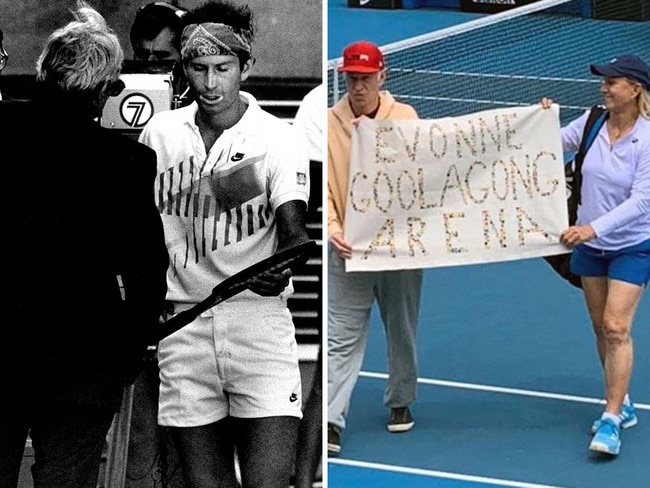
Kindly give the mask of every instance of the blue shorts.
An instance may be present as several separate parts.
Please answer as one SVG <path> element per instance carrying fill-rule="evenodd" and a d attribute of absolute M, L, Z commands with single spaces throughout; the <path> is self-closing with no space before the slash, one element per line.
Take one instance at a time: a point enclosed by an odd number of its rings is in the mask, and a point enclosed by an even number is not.
<path fill-rule="evenodd" d="M 592 277 L 605 277 L 642 286 L 647 285 L 650 278 L 650 239 L 636 245 L 613 251 L 601 250 L 582 244 L 573 249 L 571 260 L 571 271 L 579 276 Z"/>

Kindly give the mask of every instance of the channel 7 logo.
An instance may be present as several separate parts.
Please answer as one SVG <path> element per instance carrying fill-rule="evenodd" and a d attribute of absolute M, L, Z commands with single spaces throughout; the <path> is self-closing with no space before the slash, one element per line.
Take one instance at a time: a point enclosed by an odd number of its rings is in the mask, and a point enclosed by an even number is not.
<path fill-rule="evenodd" d="M 143 127 L 151 118 L 154 112 L 154 107 L 152 101 L 146 96 L 140 93 L 133 93 L 123 98 L 120 107 L 120 115 L 122 119 L 129 127 L 138 128 Z"/>

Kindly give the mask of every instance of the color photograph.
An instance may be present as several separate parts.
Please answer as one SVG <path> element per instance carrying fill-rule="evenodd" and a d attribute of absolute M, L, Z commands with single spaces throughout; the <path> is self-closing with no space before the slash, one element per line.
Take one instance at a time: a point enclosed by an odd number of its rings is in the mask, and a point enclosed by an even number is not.
<path fill-rule="evenodd" d="M 327 342 L 327 438 L 329 487 L 544 488 L 644 487 L 650 474 L 647 462 L 650 360 L 645 352 L 649 341 L 650 304 L 643 295 L 650 276 L 650 137 L 649 112 L 650 12 L 644 3 L 601 0 L 328 0 L 327 77 L 328 81 Z"/>

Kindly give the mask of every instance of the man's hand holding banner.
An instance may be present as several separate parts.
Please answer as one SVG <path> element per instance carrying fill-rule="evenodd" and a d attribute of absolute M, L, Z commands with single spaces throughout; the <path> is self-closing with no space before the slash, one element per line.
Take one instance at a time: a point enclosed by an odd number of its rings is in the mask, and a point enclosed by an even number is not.
<path fill-rule="evenodd" d="M 430 120 L 376 121 L 364 119 L 353 133 L 350 172 L 350 180 L 345 219 L 345 236 L 354 249 L 352 258 L 346 261 L 346 271 L 368 271 L 421 268 L 513 260 L 567 252 L 559 242 L 559 233 L 568 227 L 568 222 L 558 105 L 546 110 L 537 105 L 533 106 L 486 111 L 459 117 Z"/>

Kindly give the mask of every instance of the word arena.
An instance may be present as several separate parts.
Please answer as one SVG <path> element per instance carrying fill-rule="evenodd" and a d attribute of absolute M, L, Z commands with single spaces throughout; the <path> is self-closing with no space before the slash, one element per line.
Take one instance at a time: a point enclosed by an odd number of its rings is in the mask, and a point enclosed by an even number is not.
<path fill-rule="evenodd" d="M 347 271 L 416 268 L 510 260 L 560 253 L 566 250 L 558 241 L 559 233 L 567 227 L 565 183 L 557 107 L 546 111 L 539 106 L 488 111 L 460 117 L 432 120 L 386 121 L 362 121 L 353 136 L 345 234 L 355 249 Z"/>

